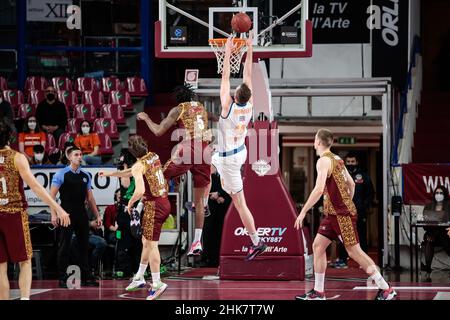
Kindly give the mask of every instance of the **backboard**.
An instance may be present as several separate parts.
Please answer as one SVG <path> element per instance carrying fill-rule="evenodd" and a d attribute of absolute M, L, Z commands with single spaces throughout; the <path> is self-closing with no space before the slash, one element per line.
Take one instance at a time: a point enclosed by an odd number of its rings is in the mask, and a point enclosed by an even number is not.
<path fill-rule="evenodd" d="M 155 24 L 155 56 L 159 58 L 216 58 L 208 43 L 210 38 L 226 38 L 232 33 L 231 26 L 232 15 L 243 11 L 248 14 L 253 21 L 254 39 L 254 58 L 312 57 L 312 25 L 308 18 L 308 0 L 179 0 L 159 0 L 159 19 Z M 236 37 L 247 37 L 243 34 L 237 34 Z"/>

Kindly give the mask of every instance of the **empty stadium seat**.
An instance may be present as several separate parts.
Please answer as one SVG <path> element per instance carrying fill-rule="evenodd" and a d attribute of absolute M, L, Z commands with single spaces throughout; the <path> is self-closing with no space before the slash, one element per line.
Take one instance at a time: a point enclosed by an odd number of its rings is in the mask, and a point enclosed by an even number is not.
<path fill-rule="evenodd" d="M 94 78 L 84 77 L 79 77 L 78 79 L 77 77 L 76 87 L 76 91 L 79 93 L 81 93 L 85 91 L 94 91 L 92 90 L 98 91 L 99 89 L 96 81 Z"/>
<path fill-rule="evenodd" d="M 124 90 L 115 90 L 110 92 L 108 102 L 110 104 L 116 104 L 121 105 L 124 110 L 132 110 L 133 108 L 131 97 L 128 91 Z"/>
<path fill-rule="evenodd" d="M 18 107 L 17 114 L 17 118 L 20 119 L 25 119 L 29 117 L 30 116 L 34 116 L 36 111 L 36 106 L 32 104 L 22 104 Z"/>
<path fill-rule="evenodd" d="M 135 96 L 139 97 L 143 97 L 148 95 L 148 93 L 144 79 L 143 79 L 139 77 L 127 77 L 126 82 L 126 88 L 132 97 Z"/>
<path fill-rule="evenodd" d="M 58 100 L 64 103 L 69 110 L 73 110 L 73 107 L 78 104 L 78 100 L 76 92 L 67 90 L 60 90 L 62 91 L 58 91 Z"/>
<path fill-rule="evenodd" d="M 4 77 L 0 77 L 0 90 L 3 91 L 8 89 L 8 87 L 6 79 Z"/>
<path fill-rule="evenodd" d="M 108 134 L 102 133 L 97 133 L 99 137 L 101 145 L 100 146 L 99 151 L 100 155 L 113 155 L 114 153 L 113 146 L 112 148 L 112 143 L 111 139 Z"/>
<path fill-rule="evenodd" d="M 45 91 L 32 89 L 32 90 L 29 91 L 27 101 L 29 104 L 36 105 L 38 104 L 45 99 Z"/>
<path fill-rule="evenodd" d="M 75 134 L 79 133 L 80 129 L 80 126 L 81 122 L 85 119 L 79 119 L 71 118 L 69 119 L 68 120 L 66 130 L 68 133 Z"/>
<path fill-rule="evenodd" d="M 77 119 L 86 120 L 92 123 L 97 118 L 96 109 L 93 105 L 85 104 L 78 104 L 74 107 L 74 111 L 73 118 Z"/>
<path fill-rule="evenodd" d="M 37 76 L 31 76 L 27 77 L 25 85 L 25 91 L 28 92 L 32 90 L 45 90 L 48 86 L 48 82 L 46 78 L 45 77 Z"/>
<path fill-rule="evenodd" d="M 126 123 L 126 121 L 123 110 L 121 106 L 116 104 L 104 104 L 100 109 L 100 116 L 101 118 L 110 119 L 114 119 L 116 123 L 117 124 L 121 125 Z"/>
<path fill-rule="evenodd" d="M 53 135 L 48 133 L 46 136 L 47 140 L 45 150 L 46 153 L 48 154 L 55 149 L 57 149 L 57 148 L 54 136 Z"/>
<path fill-rule="evenodd" d="M 93 129 L 94 127 L 93 131 L 97 133 L 104 133 L 108 134 L 111 139 L 117 139 L 119 138 L 119 134 L 116 123 L 113 119 L 109 119 L 99 118 L 94 121 Z"/>
<path fill-rule="evenodd" d="M 84 104 L 88 104 L 92 105 L 97 109 L 98 109 L 105 103 L 104 98 L 104 96 L 102 92 L 93 90 L 95 91 L 84 91 L 82 95 L 82 103 Z"/>
<path fill-rule="evenodd" d="M 59 150 L 64 150 L 64 145 L 66 141 L 74 142 L 76 135 L 71 133 L 66 132 L 60 135 L 62 136 L 59 137 L 58 146 Z"/>
<path fill-rule="evenodd" d="M 4 90 L 3 92 L 3 96 L 4 100 L 8 101 L 15 110 L 17 110 L 18 106 L 24 103 L 24 98 L 23 93 L 19 90 Z"/>
<path fill-rule="evenodd" d="M 70 79 L 66 77 L 53 77 L 52 80 L 53 85 L 56 90 L 59 91 L 65 90 L 72 91 L 72 83 Z"/>
<path fill-rule="evenodd" d="M 102 79 L 102 90 L 104 93 L 108 93 L 112 91 L 120 90 L 121 88 L 121 84 L 119 79 L 114 77 L 105 77 L 103 78 Z"/>

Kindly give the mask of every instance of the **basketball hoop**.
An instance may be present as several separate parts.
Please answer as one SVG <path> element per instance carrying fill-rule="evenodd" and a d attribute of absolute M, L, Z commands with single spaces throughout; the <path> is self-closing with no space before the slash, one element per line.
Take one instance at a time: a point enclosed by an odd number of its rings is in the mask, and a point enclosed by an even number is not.
<path fill-rule="evenodd" d="M 239 71 L 242 58 L 247 48 L 246 45 L 246 39 L 233 38 L 234 49 L 231 53 L 230 62 L 230 73 L 238 73 Z M 218 38 L 214 39 L 209 39 L 209 43 L 215 54 L 217 59 L 217 64 L 218 66 L 217 73 L 221 74 L 223 69 L 223 63 L 225 55 L 225 44 L 228 38 Z"/>

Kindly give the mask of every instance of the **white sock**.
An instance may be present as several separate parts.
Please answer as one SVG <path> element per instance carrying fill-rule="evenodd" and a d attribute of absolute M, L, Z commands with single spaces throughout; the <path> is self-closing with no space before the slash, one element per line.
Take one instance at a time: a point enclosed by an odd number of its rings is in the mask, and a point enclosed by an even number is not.
<path fill-rule="evenodd" d="M 135 276 L 137 278 L 141 278 L 143 277 L 148 265 L 149 264 L 144 264 L 140 263 L 138 272 L 137 273 Z"/>
<path fill-rule="evenodd" d="M 256 232 L 248 235 L 250 236 L 250 237 L 252 241 L 253 245 L 256 245 L 254 246 L 258 245 L 258 244 L 260 240 L 260 239 Z"/>
<path fill-rule="evenodd" d="M 389 289 L 389 285 L 388 284 L 378 270 L 371 276 L 371 277 L 373 281 L 375 281 L 376 284 L 380 289 L 385 290 Z"/>
<path fill-rule="evenodd" d="M 21 297 L 20 300 L 30 300 L 30 298 L 28 297 Z"/>
<path fill-rule="evenodd" d="M 206 195 L 203 199 L 204 203 L 204 207 L 207 207 L 208 203 L 208 198 Z"/>
<path fill-rule="evenodd" d="M 193 243 L 194 243 L 201 240 L 202 233 L 202 229 L 195 229 L 195 233 Z"/>
<path fill-rule="evenodd" d="M 151 273 L 152 277 L 152 284 L 154 287 L 157 286 L 160 281 L 160 272 L 155 272 L 157 273 Z"/>
<path fill-rule="evenodd" d="M 324 285 L 325 273 L 315 273 L 315 283 L 314 290 L 323 293 L 324 291 Z"/>

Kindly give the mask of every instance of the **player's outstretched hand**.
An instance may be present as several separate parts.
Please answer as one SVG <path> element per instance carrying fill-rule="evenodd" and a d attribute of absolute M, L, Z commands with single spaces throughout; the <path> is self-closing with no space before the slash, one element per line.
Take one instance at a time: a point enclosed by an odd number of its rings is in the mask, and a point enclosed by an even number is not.
<path fill-rule="evenodd" d="M 147 113 L 143 112 L 139 112 L 137 115 L 137 120 L 141 120 L 145 121 L 145 120 L 149 119 L 149 117 Z"/>
<path fill-rule="evenodd" d="M 252 47 L 253 45 L 253 30 L 250 30 L 249 32 L 249 36 L 246 41 L 247 48 L 248 47 Z"/>
<path fill-rule="evenodd" d="M 68 227 L 71 223 L 69 214 L 64 210 L 62 209 L 57 211 L 57 215 L 59 220 L 59 225 L 63 226 L 64 227 Z"/>
<path fill-rule="evenodd" d="M 304 213 L 303 210 L 297 218 L 294 225 L 295 229 L 299 230 L 299 229 L 303 227 L 303 221 L 305 217 L 306 213 Z"/>

